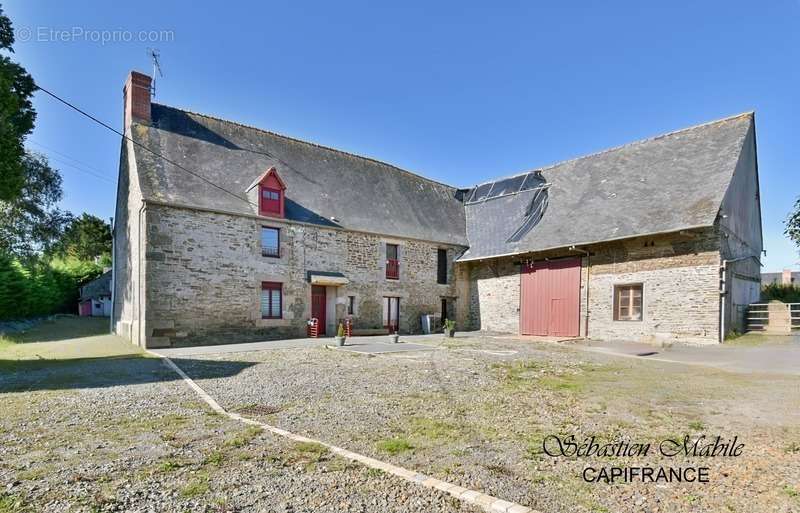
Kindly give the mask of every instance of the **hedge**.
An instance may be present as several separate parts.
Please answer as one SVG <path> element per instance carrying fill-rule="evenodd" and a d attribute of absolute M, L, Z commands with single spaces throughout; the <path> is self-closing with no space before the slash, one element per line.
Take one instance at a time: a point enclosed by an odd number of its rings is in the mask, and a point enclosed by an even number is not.
<path fill-rule="evenodd" d="M 0 320 L 22 319 L 59 313 L 77 313 L 77 308 L 79 287 L 102 273 L 102 268 L 94 263 L 69 259 L 39 260 L 26 265 L 6 255 L 0 254 Z"/>

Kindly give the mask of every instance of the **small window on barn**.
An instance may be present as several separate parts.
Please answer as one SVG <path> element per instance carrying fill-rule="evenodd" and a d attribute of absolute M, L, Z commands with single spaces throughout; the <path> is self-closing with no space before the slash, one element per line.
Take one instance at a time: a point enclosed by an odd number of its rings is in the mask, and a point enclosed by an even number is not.
<path fill-rule="evenodd" d="M 354 315 L 355 313 L 355 296 L 348 296 L 347 311 L 347 315 Z"/>
<path fill-rule="evenodd" d="M 261 227 L 261 248 L 262 256 L 269 257 L 280 257 L 280 229 L 269 227 Z"/>
<path fill-rule="evenodd" d="M 643 289 L 642 284 L 626 284 L 624 285 L 616 285 L 614 288 L 614 320 L 619 321 L 642 321 Z"/>
<path fill-rule="evenodd" d="M 282 318 L 282 284 L 275 282 L 262 282 L 261 299 L 261 315 L 263 319 L 278 319 Z"/>
<path fill-rule="evenodd" d="M 447 284 L 447 251 L 444 249 L 437 249 L 437 284 Z"/>

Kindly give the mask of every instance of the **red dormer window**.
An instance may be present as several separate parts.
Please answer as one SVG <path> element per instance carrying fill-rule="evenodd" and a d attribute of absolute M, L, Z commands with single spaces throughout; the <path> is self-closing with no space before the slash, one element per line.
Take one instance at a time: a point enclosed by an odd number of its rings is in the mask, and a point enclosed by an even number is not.
<path fill-rule="evenodd" d="M 286 187 L 274 167 L 268 170 L 262 177 L 259 182 L 259 213 L 262 215 L 276 217 L 284 217 L 284 194 Z"/>
<path fill-rule="evenodd" d="M 281 215 L 281 204 L 282 190 L 274 189 L 262 186 L 261 189 L 261 212 L 266 214 L 277 215 Z"/>

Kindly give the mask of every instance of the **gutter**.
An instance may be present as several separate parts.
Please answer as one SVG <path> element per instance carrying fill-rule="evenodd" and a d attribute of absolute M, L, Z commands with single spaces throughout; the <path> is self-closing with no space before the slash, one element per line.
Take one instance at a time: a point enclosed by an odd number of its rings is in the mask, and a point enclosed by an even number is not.
<path fill-rule="evenodd" d="M 598 240 L 582 242 L 570 243 L 538 249 L 529 250 L 467 258 L 459 258 L 456 262 L 463 262 L 487 260 L 506 257 L 523 255 L 561 249 L 567 249 L 578 246 L 584 246 L 630 239 L 642 237 L 647 237 L 659 235 L 678 233 L 685 231 L 709 228 L 713 227 L 713 224 L 702 224 L 663 231 L 640 233 Z"/>
<path fill-rule="evenodd" d="M 115 304 L 116 274 L 116 254 L 115 233 L 114 218 L 110 218 L 110 228 L 112 239 L 111 269 L 111 313 L 109 321 L 109 333 L 114 333 Z"/>
<path fill-rule="evenodd" d="M 194 211 L 211 213 L 253 219 L 260 222 L 270 224 L 270 223 L 305 226 L 315 228 L 358 233 L 385 238 L 396 238 L 399 240 L 409 240 L 441 245 L 456 248 L 468 248 L 468 243 L 466 240 L 462 241 L 450 241 L 427 239 L 375 232 L 345 227 L 337 224 L 330 226 L 284 218 L 264 216 L 250 213 L 237 212 L 213 208 L 196 206 L 153 199 L 146 198 L 142 198 L 142 201 L 151 205 Z"/>

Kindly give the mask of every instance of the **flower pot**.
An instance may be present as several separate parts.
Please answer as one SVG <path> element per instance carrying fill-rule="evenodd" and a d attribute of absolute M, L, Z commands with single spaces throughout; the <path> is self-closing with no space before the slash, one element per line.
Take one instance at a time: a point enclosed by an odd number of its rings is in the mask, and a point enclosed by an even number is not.
<path fill-rule="evenodd" d="M 393 334 L 389 335 L 391 343 L 395 343 L 395 344 L 399 342 L 399 335 L 397 334 Z"/>
<path fill-rule="evenodd" d="M 338 346 L 344 346 L 346 337 L 342 336 L 343 337 L 337 336 L 335 338 Z"/>
<path fill-rule="evenodd" d="M 454 337 L 455 330 L 446 330 L 447 337 L 452 338 Z"/>

